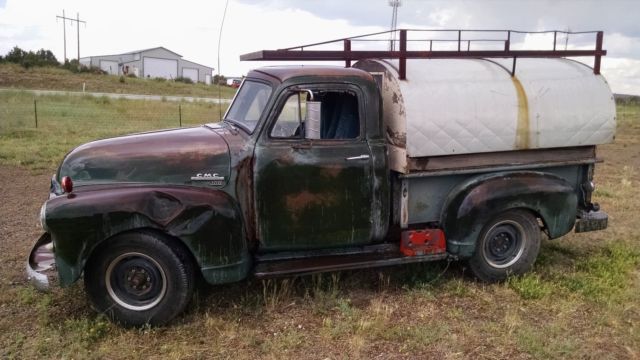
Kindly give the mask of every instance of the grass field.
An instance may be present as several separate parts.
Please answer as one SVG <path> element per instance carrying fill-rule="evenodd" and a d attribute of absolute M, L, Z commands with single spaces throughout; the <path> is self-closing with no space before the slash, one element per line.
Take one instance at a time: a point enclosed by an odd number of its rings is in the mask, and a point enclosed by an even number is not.
<path fill-rule="evenodd" d="M 0 214 L 0 250 L 3 265 L 0 269 L 0 358 L 186 358 L 190 359 L 211 358 L 331 358 L 494 358 L 527 359 L 554 358 L 637 359 L 640 355 L 640 240 L 636 206 L 640 201 L 640 105 L 632 104 L 618 107 L 618 134 L 614 143 L 599 147 L 598 155 L 606 161 L 596 168 L 597 189 L 594 197 L 610 215 L 610 225 L 606 231 L 569 235 L 555 241 L 544 241 L 538 261 L 530 274 L 493 285 L 482 284 L 470 277 L 463 263 L 437 263 L 338 273 L 261 282 L 253 280 L 201 290 L 186 314 L 166 328 L 122 329 L 90 309 L 81 284 L 43 294 L 32 289 L 21 274 L 25 256 L 38 235 L 37 212 L 47 194 L 48 178 L 65 152 L 74 145 L 92 138 L 165 126 L 142 118 L 139 123 L 113 122 L 109 116 L 87 120 L 86 124 L 60 122 L 41 129 L 3 130 L 0 140 L 0 159 L 4 199 Z M 95 109 L 129 107 L 116 101 L 86 105 Z"/>
<path fill-rule="evenodd" d="M 135 132 L 166 128 L 179 127 L 181 121 L 183 126 L 190 126 L 219 121 L 221 112 L 226 110 L 227 104 L 222 105 L 222 110 L 217 104 L 202 102 L 179 102 L 134 100 L 68 96 L 34 96 L 25 92 L 13 91 L 0 93 L 0 163 L 27 166 L 32 169 L 41 170 L 54 168 L 68 151 L 78 145 L 91 140 Z M 35 127 L 34 98 L 37 106 L 38 128 Z"/>
<path fill-rule="evenodd" d="M 73 73 L 65 69 L 49 67 L 37 67 L 26 69 L 18 65 L 6 63 L 0 65 L 0 88 L 76 91 L 83 91 L 83 84 L 85 84 L 85 92 L 100 92 L 134 94 L 165 95 L 173 95 L 218 98 L 218 86 L 211 86 L 200 83 L 196 84 L 188 84 L 171 81 L 161 81 L 152 79 L 126 78 L 121 82 L 119 76 L 111 75 L 102 75 L 87 73 Z M 235 93 L 235 89 L 225 86 L 220 86 L 220 93 L 223 98 L 231 98 Z"/>

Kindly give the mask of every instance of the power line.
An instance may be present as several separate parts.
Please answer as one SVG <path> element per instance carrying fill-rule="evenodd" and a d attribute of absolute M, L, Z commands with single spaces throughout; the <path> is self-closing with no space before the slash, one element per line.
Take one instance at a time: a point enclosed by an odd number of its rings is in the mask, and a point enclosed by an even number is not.
<path fill-rule="evenodd" d="M 80 59 L 80 23 L 84 23 L 86 27 L 86 21 L 80 20 L 78 12 L 76 19 L 66 17 L 63 9 L 62 16 L 57 15 L 56 18 L 59 18 L 63 20 L 63 27 L 64 49 L 64 58 L 65 62 L 67 61 L 66 46 L 66 22 L 68 19 L 71 23 L 75 22 L 77 27 L 77 56 L 78 62 Z"/>

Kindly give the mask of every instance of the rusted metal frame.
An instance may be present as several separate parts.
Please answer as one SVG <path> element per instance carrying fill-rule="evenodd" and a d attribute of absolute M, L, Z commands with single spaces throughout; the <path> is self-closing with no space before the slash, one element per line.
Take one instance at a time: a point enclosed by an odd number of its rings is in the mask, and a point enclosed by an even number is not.
<path fill-rule="evenodd" d="M 347 39 L 345 39 L 343 43 L 345 55 L 346 54 L 348 55 L 351 51 L 351 40 Z M 349 58 L 345 59 L 345 67 L 349 68 L 350 66 L 351 68 L 351 60 L 352 59 Z"/>
<path fill-rule="evenodd" d="M 449 170 L 429 171 L 423 171 L 406 174 L 401 174 L 399 178 L 415 178 L 439 176 L 469 174 L 489 172 L 528 170 L 562 166 L 577 165 L 595 164 L 603 161 L 597 159 L 584 159 L 582 160 L 547 162 L 536 164 L 509 165 L 501 166 L 486 166 L 468 169 Z"/>
<path fill-rule="evenodd" d="M 601 56 L 606 54 L 606 51 L 601 55 L 599 54 L 603 52 L 602 48 L 603 42 L 603 33 L 602 31 L 598 31 L 596 37 L 596 50 L 595 48 L 596 53 L 594 63 L 594 74 L 598 75 L 599 73 L 600 75 L 601 60 Z"/>
<path fill-rule="evenodd" d="M 569 31 L 559 30 L 530 31 L 524 31 L 504 29 L 470 29 L 468 30 L 463 30 L 464 32 L 485 33 L 489 32 L 494 33 L 504 32 L 503 33 L 509 32 L 519 34 L 541 34 L 557 32 L 557 33 L 570 34 L 594 34 L 599 31 L 594 30 L 573 32 Z M 419 32 L 456 32 L 460 30 L 454 29 L 412 29 L 410 28 L 406 31 Z"/>
<path fill-rule="evenodd" d="M 407 42 L 426 42 L 430 41 L 439 42 L 457 42 L 457 39 L 407 39 Z M 358 39 L 356 40 L 350 40 L 353 42 L 388 42 L 388 39 Z M 479 42 L 505 42 L 501 39 L 470 39 L 466 41 Z"/>
<path fill-rule="evenodd" d="M 590 34 L 597 33 L 597 31 L 589 31 L 571 32 L 558 30 L 538 31 L 522 31 L 502 29 L 482 29 L 480 30 L 464 30 L 465 32 L 476 33 L 501 33 L 534 34 L 556 33 L 565 34 Z M 395 31 L 403 31 L 401 30 L 388 30 L 386 31 L 372 33 L 350 37 L 336 39 L 315 43 L 280 49 L 278 50 L 293 50 L 306 48 L 340 42 L 344 40 L 354 40 L 377 35 L 388 34 Z M 458 32 L 463 30 L 445 29 L 403 29 L 404 31 L 421 32 Z M 388 41 L 388 39 L 382 39 L 379 41 Z"/>
<path fill-rule="evenodd" d="M 507 39 L 505 41 L 505 46 L 504 51 L 510 51 L 510 47 L 511 31 L 508 31 L 507 34 Z"/>
<path fill-rule="evenodd" d="M 400 30 L 400 40 L 399 63 L 399 80 L 406 80 L 406 67 L 407 51 L 406 47 L 407 43 L 407 30 Z"/>
<path fill-rule="evenodd" d="M 408 168 L 412 171 L 427 171 L 456 170 L 474 168 L 491 168 L 497 166 L 512 166 L 546 164 L 557 164 L 558 162 L 592 160 L 596 159 L 595 146 L 580 146 L 576 147 L 549 149 L 536 149 L 470 154 L 436 156 L 432 157 L 408 158 Z"/>
<path fill-rule="evenodd" d="M 286 51 L 282 50 L 264 50 L 252 53 L 241 55 L 241 61 L 285 61 L 289 60 L 312 61 L 332 61 L 355 60 L 374 58 L 401 59 L 436 58 L 475 58 L 479 57 L 494 58 L 529 57 L 564 57 L 605 56 L 608 52 L 602 49 L 590 50 L 565 50 L 561 51 L 545 50 L 511 50 L 507 51 L 495 50 L 476 50 L 467 52 L 449 51 L 406 51 L 406 45 L 405 41 L 404 46 L 401 42 L 401 51 L 372 51 L 365 50 L 359 51 L 352 51 L 348 54 L 341 50 L 334 51 L 332 50 Z"/>

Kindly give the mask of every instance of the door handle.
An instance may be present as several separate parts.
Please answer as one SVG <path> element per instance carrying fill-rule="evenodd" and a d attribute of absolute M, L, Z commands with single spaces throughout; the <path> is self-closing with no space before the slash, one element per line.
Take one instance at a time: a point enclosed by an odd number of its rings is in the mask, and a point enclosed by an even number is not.
<path fill-rule="evenodd" d="M 351 157 L 344 158 L 348 161 L 358 160 L 362 160 L 369 159 L 369 155 L 365 154 L 360 155 Z"/>

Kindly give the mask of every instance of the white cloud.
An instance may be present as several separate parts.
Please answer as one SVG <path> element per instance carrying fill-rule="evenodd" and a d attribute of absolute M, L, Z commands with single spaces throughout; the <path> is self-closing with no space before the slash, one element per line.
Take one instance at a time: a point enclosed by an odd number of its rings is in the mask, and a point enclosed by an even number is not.
<path fill-rule="evenodd" d="M 604 57 L 602 61 L 602 68 L 601 72 L 608 82 L 611 88 L 614 93 L 640 95 L 640 60 L 627 58 L 618 58 Z"/>
<path fill-rule="evenodd" d="M 81 43 L 81 56 L 115 53 L 157 46 L 164 46 L 183 55 L 187 59 L 217 68 L 217 42 L 224 1 L 184 0 L 177 2 L 114 0 L 107 3 L 93 0 L 7 0 L 4 8 L 0 8 L 0 53 L 4 54 L 15 45 L 31 50 L 42 48 L 51 49 L 59 59 L 63 59 L 62 22 L 56 18 L 65 8 L 68 16 L 75 17 L 77 11 L 88 24 L 80 27 Z M 602 10 L 597 1 L 433 1 L 406 0 L 399 11 L 399 22 L 403 28 L 512 28 L 528 30 L 557 29 L 589 30 L 594 29 L 605 29 L 605 47 L 609 52 L 603 61 L 603 71 L 614 91 L 639 94 L 640 24 L 635 19 L 640 1 L 614 1 Z M 290 0 L 232 0 L 229 5 L 222 41 L 221 64 L 222 73 L 228 75 L 244 75 L 249 69 L 275 63 L 263 62 L 239 62 L 240 54 L 265 49 L 273 49 L 386 30 L 389 26 L 391 10 L 386 1 L 353 1 L 331 0 L 302 2 Z M 527 36 L 513 42 L 514 47 L 520 41 L 528 46 L 548 48 L 552 42 L 550 35 Z M 76 58 L 76 26 L 67 25 L 67 52 L 69 57 Z M 571 37 L 570 47 L 582 48 L 587 42 Z"/>

